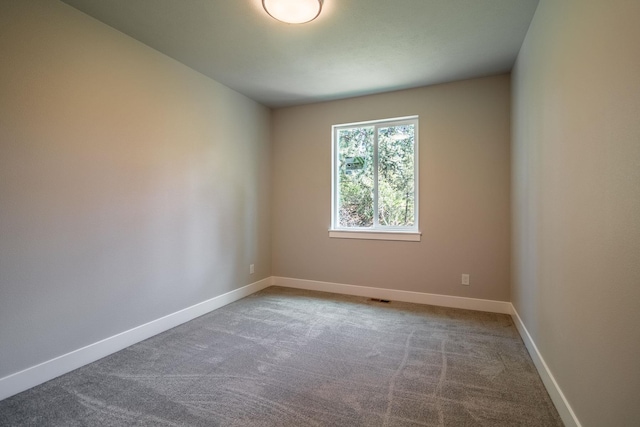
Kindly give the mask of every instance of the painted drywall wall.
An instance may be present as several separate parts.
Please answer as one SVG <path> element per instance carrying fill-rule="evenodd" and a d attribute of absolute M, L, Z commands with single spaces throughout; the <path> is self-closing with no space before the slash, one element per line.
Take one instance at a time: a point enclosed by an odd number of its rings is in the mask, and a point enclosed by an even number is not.
<path fill-rule="evenodd" d="M 58 1 L 15 1 L 0 2 L 0 378 L 271 275 L 270 208 L 270 110 Z M 256 273 L 249 276 L 249 263 L 255 263 Z"/>
<path fill-rule="evenodd" d="M 274 110 L 272 117 L 273 129 L 273 273 L 278 276 L 374 287 L 508 301 L 509 297 L 510 233 L 510 88 L 509 75 L 492 77 L 376 95 Z M 410 115 L 419 115 L 420 228 L 423 239 L 419 242 L 376 241 L 328 238 L 331 215 L 331 125 Z M 461 273 L 471 274 L 471 286 L 461 286 Z"/>
<path fill-rule="evenodd" d="M 637 426 L 640 422 L 640 407 L 637 403 L 640 385 L 640 222 L 640 1 L 541 0 L 513 73 L 513 278 L 512 297 L 513 303 L 581 424 L 585 426 Z"/>

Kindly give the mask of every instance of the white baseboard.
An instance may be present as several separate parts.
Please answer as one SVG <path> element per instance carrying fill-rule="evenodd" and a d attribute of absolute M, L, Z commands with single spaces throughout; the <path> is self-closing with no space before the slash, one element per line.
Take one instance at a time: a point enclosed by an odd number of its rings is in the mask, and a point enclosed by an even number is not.
<path fill-rule="evenodd" d="M 247 296 L 272 285 L 272 278 L 270 277 L 210 299 L 105 339 L 10 375 L 0 379 L 0 400 L 4 399 L 50 380 L 144 340 Z"/>
<path fill-rule="evenodd" d="M 582 427 L 578 419 L 560 388 L 532 338 L 521 319 L 514 306 L 510 303 L 512 316 L 517 329 L 521 336 L 543 382 L 565 426 L 570 427 Z"/>
<path fill-rule="evenodd" d="M 511 314 L 511 303 L 507 302 L 426 293 L 359 286 L 326 282 L 280 277 L 273 277 L 273 285 L 278 286 L 359 296 L 374 298 L 440 306 L 498 313 L 505 314 Z"/>
<path fill-rule="evenodd" d="M 508 302 L 423 293 L 380 288 L 376 288 L 317 281 L 282 277 L 273 277 L 273 285 L 308 290 L 328 292 L 358 296 L 449 307 L 498 313 L 511 315 L 518 331 L 522 338 L 545 386 L 565 425 L 569 427 L 581 427 L 580 423 L 561 390 L 512 303 Z"/>
<path fill-rule="evenodd" d="M 513 305 L 508 302 L 378 288 L 281 277 L 270 277 L 200 303 L 81 348 L 0 379 L 0 401 L 90 363 L 226 305 L 273 285 L 278 286 L 359 296 L 490 312 L 512 315 L 515 324 L 528 350 L 546 388 L 565 425 L 569 426 L 582 427 Z"/>

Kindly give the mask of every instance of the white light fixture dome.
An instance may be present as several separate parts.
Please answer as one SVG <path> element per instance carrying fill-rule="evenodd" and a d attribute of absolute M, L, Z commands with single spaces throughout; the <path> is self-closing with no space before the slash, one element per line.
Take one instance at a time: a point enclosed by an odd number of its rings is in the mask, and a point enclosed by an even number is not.
<path fill-rule="evenodd" d="M 263 7 L 267 13 L 275 19 L 286 23 L 299 24 L 309 22 L 315 19 L 320 13 L 322 8 L 323 0 L 262 0 Z"/>

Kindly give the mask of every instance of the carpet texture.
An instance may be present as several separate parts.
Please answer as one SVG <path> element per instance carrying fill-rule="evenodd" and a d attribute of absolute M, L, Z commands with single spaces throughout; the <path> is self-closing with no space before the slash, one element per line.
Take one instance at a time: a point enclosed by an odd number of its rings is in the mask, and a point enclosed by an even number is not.
<path fill-rule="evenodd" d="M 70 373 L 0 402 L 0 426 L 403 426 L 559 426 L 563 425 L 509 316 L 505 315 L 394 302 L 386 304 L 358 297 L 271 287 Z"/>

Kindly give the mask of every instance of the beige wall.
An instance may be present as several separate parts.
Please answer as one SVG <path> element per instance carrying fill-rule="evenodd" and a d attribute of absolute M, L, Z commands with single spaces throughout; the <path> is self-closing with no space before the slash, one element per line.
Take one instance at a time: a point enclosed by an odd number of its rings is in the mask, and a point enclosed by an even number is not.
<path fill-rule="evenodd" d="M 269 110 L 159 53 L 57 1 L 1 1 L 0 7 L 0 378 L 271 275 Z M 255 262 L 256 274 L 249 276 L 248 265 Z"/>
<path fill-rule="evenodd" d="M 509 301 L 510 219 L 510 147 L 510 88 L 509 75 L 492 77 L 384 94 L 275 110 L 273 114 L 273 273 L 279 276 L 375 287 Z M 336 124 L 403 116 L 420 115 L 420 218 L 421 242 L 403 242 L 337 239 L 328 237 L 331 214 L 331 125 Z M 462 272 L 471 274 L 471 287 L 462 287 L 460 282 Z"/>
<path fill-rule="evenodd" d="M 620 0 L 542 0 L 519 56 L 513 76 L 513 194 L 514 252 L 512 300 L 582 426 L 636 426 L 640 423 L 640 213 L 640 2 Z"/>

